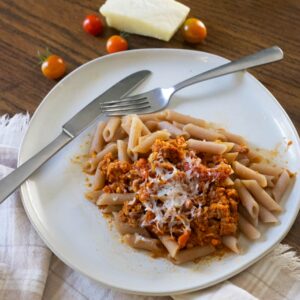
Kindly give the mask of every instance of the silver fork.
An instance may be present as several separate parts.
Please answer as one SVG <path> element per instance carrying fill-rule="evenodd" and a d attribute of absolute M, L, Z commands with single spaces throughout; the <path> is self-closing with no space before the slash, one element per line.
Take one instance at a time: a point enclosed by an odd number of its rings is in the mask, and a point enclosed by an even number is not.
<path fill-rule="evenodd" d="M 283 51 L 277 46 L 273 46 L 273 47 L 265 49 L 232 62 L 230 62 L 180 82 L 173 86 L 168 88 L 156 88 L 147 92 L 136 95 L 118 100 L 105 102 L 101 103 L 101 108 L 102 112 L 109 116 L 118 116 L 133 113 L 147 114 L 159 111 L 167 107 L 174 93 L 184 88 L 197 83 L 232 73 L 244 70 L 266 64 L 280 60 L 283 58 Z"/>

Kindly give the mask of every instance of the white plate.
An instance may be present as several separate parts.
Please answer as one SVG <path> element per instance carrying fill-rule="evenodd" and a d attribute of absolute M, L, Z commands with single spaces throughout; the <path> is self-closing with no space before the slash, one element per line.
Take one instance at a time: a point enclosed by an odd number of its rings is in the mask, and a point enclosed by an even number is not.
<path fill-rule="evenodd" d="M 204 288 L 226 279 L 242 271 L 264 255 L 287 234 L 297 215 L 300 204 L 300 182 L 298 177 L 283 201 L 284 212 L 279 216 L 280 224 L 268 228 L 262 227 L 263 237 L 258 241 L 249 243 L 241 241 L 246 252 L 242 255 L 232 255 L 220 260 L 205 263 L 176 266 L 163 259 L 153 259 L 145 254 L 131 249 L 119 242 L 118 235 L 102 217 L 98 209 L 86 200 L 83 195 L 85 190 L 84 176 L 77 165 L 70 162 L 72 157 L 83 150 L 79 147 L 88 139 L 86 133 L 69 145 L 42 168 L 22 186 L 23 204 L 32 223 L 42 238 L 55 254 L 71 267 L 104 284 L 132 293 L 158 295 L 181 293 Z M 139 91 L 159 86 L 168 86 L 201 72 L 226 62 L 226 59 L 205 52 L 168 49 L 149 49 L 132 51 L 102 57 L 84 65 L 62 80 L 46 97 L 34 115 L 20 151 L 20 163 L 25 161 L 60 133 L 61 125 L 80 109 L 113 84 L 132 72 L 143 69 L 150 69 L 154 74 Z M 293 124 L 275 98 L 249 73 L 241 73 L 223 77 L 186 88 L 174 96 L 171 106 L 175 110 L 221 124 L 226 128 L 245 137 L 252 143 L 263 148 L 279 150 L 284 156 L 284 163 L 293 171 L 299 172 L 300 160 L 300 151 L 299 138 Z M 293 144 L 287 148 L 287 140 L 291 140 Z"/>

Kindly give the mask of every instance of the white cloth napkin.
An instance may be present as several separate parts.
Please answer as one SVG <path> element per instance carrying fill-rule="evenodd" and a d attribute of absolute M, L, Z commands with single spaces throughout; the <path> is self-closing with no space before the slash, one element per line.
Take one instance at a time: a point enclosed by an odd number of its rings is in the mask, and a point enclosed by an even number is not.
<path fill-rule="evenodd" d="M 24 211 L 18 191 L 0 205 L 0 300 L 20 299 L 24 300 L 73 299 L 125 300 L 133 299 L 137 300 L 156 299 L 171 299 L 171 297 L 156 297 L 133 296 L 109 289 L 71 269 L 56 257 L 44 244 L 31 225 Z M 176 300 L 229 300 L 241 299 L 245 300 L 262 299 L 280 300 L 285 299 L 292 300 L 300 299 L 300 259 L 296 257 L 295 252 L 290 250 L 290 246 L 279 244 L 271 253 L 247 270 L 225 282 L 201 291 L 184 295 L 172 296 Z M 4 177 L 16 167 L 17 161 L 17 155 L 20 143 L 28 124 L 29 116 L 19 114 L 10 119 L 6 116 L 0 117 L 0 178 Z"/>

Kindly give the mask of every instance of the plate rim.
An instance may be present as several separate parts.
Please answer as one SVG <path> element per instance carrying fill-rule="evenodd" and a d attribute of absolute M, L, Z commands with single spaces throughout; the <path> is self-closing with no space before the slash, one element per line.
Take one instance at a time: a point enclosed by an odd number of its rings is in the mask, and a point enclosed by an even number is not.
<path fill-rule="evenodd" d="M 30 202 L 30 194 L 27 187 L 27 180 L 20 186 L 20 194 L 23 206 L 27 216 L 31 224 L 37 232 L 40 238 L 53 253 L 63 262 L 72 269 L 77 271 L 91 279 L 108 287 L 127 293 L 132 294 L 154 296 L 166 296 L 183 294 L 204 289 L 224 281 L 240 273 L 258 261 L 272 251 L 286 236 L 295 222 L 297 216 L 300 209 L 300 202 L 299 200 L 297 208 L 293 213 L 289 227 L 278 237 L 277 237 L 270 247 L 264 251 L 257 257 L 238 269 L 218 279 L 216 279 L 206 284 L 202 284 L 201 287 L 197 286 L 190 288 L 176 290 L 160 292 L 150 292 L 136 291 L 120 287 L 98 279 L 88 274 L 84 271 L 79 269 L 70 262 L 67 257 L 62 256 L 59 252 L 55 250 L 55 246 L 51 244 L 41 231 L 45 231 L 44 226 L 41 224 L 36 225 L 29 211 L 30 207 L 26 204 Z M 201 54 L 212 56 L 228 62 L 231 61 L 221 56 L 212 53 L 201 51 L 185 49 L 167 48 L 148 48 L 146 49 L 136 49 L 125 52 L 120 52 L 95 58 L 83 64 L 75 69 L 51 88 L 51 90 L 46 94 L 30 119 L 28 128 L 21 142 L 18 154 L 18 167 L 24 160 L 22 158 L 24 146 L 31 127 L 33 122 L 46 102 L 48 97 L 62 84 L 77 72 L 84 68 L 87 68 L 89 64 L 111 58 L 115 56 L 133 55 L 138 52 L 191 52 L 198 55 Z M 290 128 L 297 139 L 297 144 L 300 145 L 300 140 L 299 135 L 292 121 L 287 113 L 272 93 L 257 79 L 250 73 L 245 71 L 244 71 L 249 77 L 253 81 L 257 84 L 266 92 L 273 102 L 284 116 Z M 39 224 L 39 220 L 36 220 Z"/>

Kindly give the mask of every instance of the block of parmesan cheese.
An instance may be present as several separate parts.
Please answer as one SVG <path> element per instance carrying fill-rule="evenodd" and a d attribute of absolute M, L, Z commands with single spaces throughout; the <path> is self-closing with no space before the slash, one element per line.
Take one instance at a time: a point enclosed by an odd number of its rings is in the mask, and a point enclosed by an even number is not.
<path fill-rule="evenodd" d="M 107 0 L 100 8 L 101 14 L 106 17 L 106 21 L 109 26 L 125 32 L 138 34 L 152 37 L 166 41 L 168 42 L 181 25 L 187 16 L 190 8 L 174 0 Z"/>

